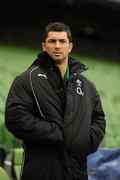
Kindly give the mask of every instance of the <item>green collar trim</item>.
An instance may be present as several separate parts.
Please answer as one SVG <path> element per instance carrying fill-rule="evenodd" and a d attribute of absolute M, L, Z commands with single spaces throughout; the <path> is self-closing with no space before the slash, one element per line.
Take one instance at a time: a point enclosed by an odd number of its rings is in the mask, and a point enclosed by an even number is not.
<path fill-rule="evenodd" d="M 67 67 L 66 72 L 64 78 L 66 81 L 69 80 L 70 75 L 69 70 L 69 66 L 67 64 Z"/>

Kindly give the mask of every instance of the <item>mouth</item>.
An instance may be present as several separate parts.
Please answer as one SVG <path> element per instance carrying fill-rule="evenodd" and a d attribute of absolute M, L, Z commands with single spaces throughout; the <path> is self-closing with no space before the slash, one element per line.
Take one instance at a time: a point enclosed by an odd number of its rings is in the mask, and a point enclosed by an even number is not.
<path fill-rule="evenodd" d="M 54 55 L 61 55 L 63 53 L 59 52 L 54 52 Z"/>

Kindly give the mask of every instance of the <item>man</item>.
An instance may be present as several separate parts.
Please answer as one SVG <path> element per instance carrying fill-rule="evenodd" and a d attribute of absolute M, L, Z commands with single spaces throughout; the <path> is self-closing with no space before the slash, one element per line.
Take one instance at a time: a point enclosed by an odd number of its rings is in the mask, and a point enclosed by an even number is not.
<path fill-rule="evenodd" d="M 45 29 L 44 40 L 42 44 L 43 51 L 28 69 L 15 79 L 10 89 L 6 104 L 5 119 L 6 127 L 19 139 L 23 140 L 24 158 L 23 166 L 21 176 L 21 180 L 88 180 L 87 169 L 87 155 L 96 151 L 105 133 L 105 123 L 104 114 L 99 96 L 94 85 L 89 80 L 84 77 L 81 73 L 87 69 L 87 67 L 69 56 L 73 46 L 71 34 L 69 27 L 65 24 L 61 22 L 54 22 L 47 25 Z"/>

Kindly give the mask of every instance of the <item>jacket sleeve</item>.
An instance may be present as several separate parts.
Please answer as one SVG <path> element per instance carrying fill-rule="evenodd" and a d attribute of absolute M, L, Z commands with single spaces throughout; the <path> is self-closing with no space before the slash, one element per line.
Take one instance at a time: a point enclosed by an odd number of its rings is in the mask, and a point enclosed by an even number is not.
<path fill-rule="evenodd" d="M 5 112 L 5 124 L 7 128 L 13 135 L 19 139 L 24 140 L 28 140 L 39 143 L 43 142 L 56 144 L 60 144 L 63 142 L 63 138 L 62 131 L 60 126 L 54 122 L 42 118 L 42 116 L 36 116 L 34 112 L 35 108 L 35 102 L 31 92 L 30 87 L 28 89 L 28 83 L 27 82 L 22 80 L 21 78 L 17 77 L 14 81 L 9 91 L 6 103 Z"/>
<path fill-rule="evenodd" d="M 105 134 L 105 129 L 106 125 L 105 114 L 103 110 L 103 109 L 100 97 L 94 85 L 93 86 L 94 88 L 93 93 L 94 91 L 93 100 L 93 109 L 91 122 L 90 135 L 90 143 L 89 152 L 88 154 L 95 152 L 99 146 Z"/>

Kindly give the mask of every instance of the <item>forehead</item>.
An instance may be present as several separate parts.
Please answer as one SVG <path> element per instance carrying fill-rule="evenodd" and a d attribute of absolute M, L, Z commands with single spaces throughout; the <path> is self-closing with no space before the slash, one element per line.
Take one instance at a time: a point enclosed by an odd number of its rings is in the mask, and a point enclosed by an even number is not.
<path fill-rule="evenodd" d="M 65 31 L 59 32 L 54 31 L 50 31 L 48 34 L 47 39 L 68 39 L 67 34 Z"/>

